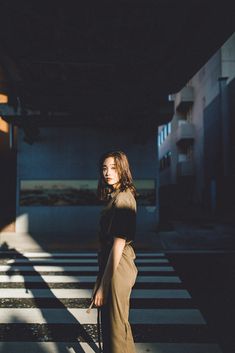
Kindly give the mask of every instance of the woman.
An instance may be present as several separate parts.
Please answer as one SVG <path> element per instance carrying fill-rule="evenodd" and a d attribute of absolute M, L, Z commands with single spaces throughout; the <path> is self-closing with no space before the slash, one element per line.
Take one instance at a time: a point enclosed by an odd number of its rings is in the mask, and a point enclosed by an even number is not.
<path fill-rule="evenodd" d="M 129 305 L 131 290 L 135 282 L 138 272 L 134 262 L 136 256 L 132 246 L 135 237 L 136 215 L 136 191 L 134 187 L 127 157 L 122 151 L 115 151 L 104 154 L 99 161 L 100 180 L 98 186 L 98 197 L 105 202 L 105 207 L 101 213 L 99 234 L 100 248 L 98 255 L 99 267 L 99 272 L 93 292 L 93 302 L 101 311 L 101 321 L 103 348 L 103 353 L 135 353 L 135 348 L 130 325 L 128 320 L 129 312 Z"/>

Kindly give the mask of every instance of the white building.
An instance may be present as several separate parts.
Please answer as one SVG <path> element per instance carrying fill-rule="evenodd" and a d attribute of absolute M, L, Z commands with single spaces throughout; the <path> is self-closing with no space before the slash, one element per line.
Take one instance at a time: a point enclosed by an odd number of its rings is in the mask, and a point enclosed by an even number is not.
<path fill-rule="evenodd" d="M 174 100 L 175 113 L 168 124 L 160 126 L 158 132 L 160 187 L 160 206 L 164 215 L 177 215 L 177 210 L 181 216 L 192 215 L 192 212 L 216 211 L 224 207 L 226 203 L 225 196 L 229 198 L 233 194 L 234 172 L 234 137 L 235 131 L 233 118 L 234 114 L 235 60 L 235 32 L 198 72 L 182 87 L 181 91 L 169 96 L 169 100 Z"/>

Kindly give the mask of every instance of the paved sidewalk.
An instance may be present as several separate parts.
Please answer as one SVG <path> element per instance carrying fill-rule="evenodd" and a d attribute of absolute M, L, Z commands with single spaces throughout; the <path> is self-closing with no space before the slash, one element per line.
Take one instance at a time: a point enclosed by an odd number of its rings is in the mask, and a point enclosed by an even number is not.
<path fill-rule="evenodd" d="M 173 221 L 168 228 L 168 230 L 166 229 L 159 230 L 157 235 L 160 239 L 161 244 L 163 249 L 168 251 L 177 251 L 200 250 L 198 251 L 207 250 L 217 250 L 226 251 L 235 250 L 235 224 L 229 223 L 216 222 L 209 221 L 211 222 L 191 222 Z"/>
<path fill-rule="evenodd" d="M 135 244 L 135 250 L 151 251 L 153 250 L 160 251 L 216 251 L 235 251 L 235 224 L 222 222 L 208 221 L 209 222 L 201 221 L 173 221 L 161 226 L 160 225 L 158 230 L 151 232 L 147 232 L 144 234 L 137 234 Z M 13 233 L 0 233 L 0 250 L 4 251 L 10 248 L 14 248 L 20 251 L 40 251 L 44 250 L 53 251 L 68 251 L 72 250 L 76 251 L 83 250 L 88 251 L 98 249 L 98 238 L 93 234 L 80 235 L 74 234 L 56 234 L 50 233 L 42 236 L 34 234 L 31 235 L 26 233 L 19 234 Z"/>

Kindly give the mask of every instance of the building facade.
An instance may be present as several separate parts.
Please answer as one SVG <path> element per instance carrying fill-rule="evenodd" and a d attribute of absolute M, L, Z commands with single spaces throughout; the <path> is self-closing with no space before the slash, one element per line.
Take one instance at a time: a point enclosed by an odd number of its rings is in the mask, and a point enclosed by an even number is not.
<path fill-rule="evenodd" d="M 223 215 L 231 213 L 234 206 L 234 170 L 235 166 L 234 149 L 235 133 L 234 124 L 235 62 L 235 34 L 233 34 L 199 71 L 191 78 L 179 92 L 169 96 L 169 100 L 174 100 L 174 114 L 171 121 L 167 124 L 160 126 L 158 130 L 159 164 L 160 168 L 159 172 L 160 188 L 159 192 L 160 198 L 160 211 L 163 217 L 198 217 L 206 215 L 218 214 Z"/>
<path fill-rule="evenodd" d="M 98 160 L 103 153 L 110 150 L 123 150 L 128 156 L 135 184 L 139 192 L 144 191 L 145 197 L 138 205 L 137 228 L 137 237 L 155 230 L 158 217 L 158 212 L 156 204 L 156 196 L 157 156 L 154 136 L 144 144 L 135 143 L 133 132 L 118 130 L 113 133 L 100 128 L 76 127 L 57 127 L 40 129 L 40 139 L 32 145 L 24 142 L 24 131 L 18 129 L 17 156 L 17 187 L 16 192 L 17 196 L 16 209 L 16 233 L 40 234 L 41 237 L 46 237 L 52 234 L 77 235 L 78 239 L 84 236 L 93 240 L 97 237 L 99 216 L 102 206 L 96 202 L 95 195 L 98 182 Z M 148 197 L 148 192 L 153 196 L 150 201 Z"/>

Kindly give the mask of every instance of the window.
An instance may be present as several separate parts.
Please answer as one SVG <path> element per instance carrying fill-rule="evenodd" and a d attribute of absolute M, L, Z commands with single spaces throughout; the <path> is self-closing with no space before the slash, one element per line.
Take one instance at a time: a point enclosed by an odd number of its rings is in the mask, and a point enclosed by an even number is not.
<path fill-rule="evenodd" d="M 166 139 L 167 135 L 167 128 L 165 124 L 163 131 L 164 137 L 164 141 Z"/>
<path fill-rule="evenodd" d="M 160 148 L 161 143 L 160 136 L 160 132 L 158 135 L 158 145 Z"/>
<path fill-rule="evenodd" d="M 171 123 L 170 121 L 167 125 L 168 134 L 172 133 L 171 132 Z"/>
<path fill-rule="evenodd" d="M 187 158 L 188 160 L 192 160 L 193 158 L 193 147 L 191 144 L 189 147 L 188 145 L 187 152 Z"/>
<path fill-rule="evenodd" d="M 171 132 L 171 122 L 161 126 L 161 130 L 158 134 L 158 146 L 159 146 L 164 142 L 167 137 Z"/>
<path fill-rule="evenodd" d="M 159 163 L 160 167 L 160 171 L 164 170 L 165 169 L 171 165 L 171 151 L 169 151 L 160 159 Z"/>
<path fill-rule="evenodd" d="M 171 164 L 171 151 L 168 151 L 167 154 L 167 166 L 170 166 Z"/>
<path fill-rule="evenodd" d="M 164 140 L 163 137 L 163 130 L 161 130 L 160 140 L 162 144 Z"/>
<path fill-rule="evenodd" d="M 191 106 L 187 113 L 187 120 L 188 122 L 192 122 L 192 108 Z"/>

